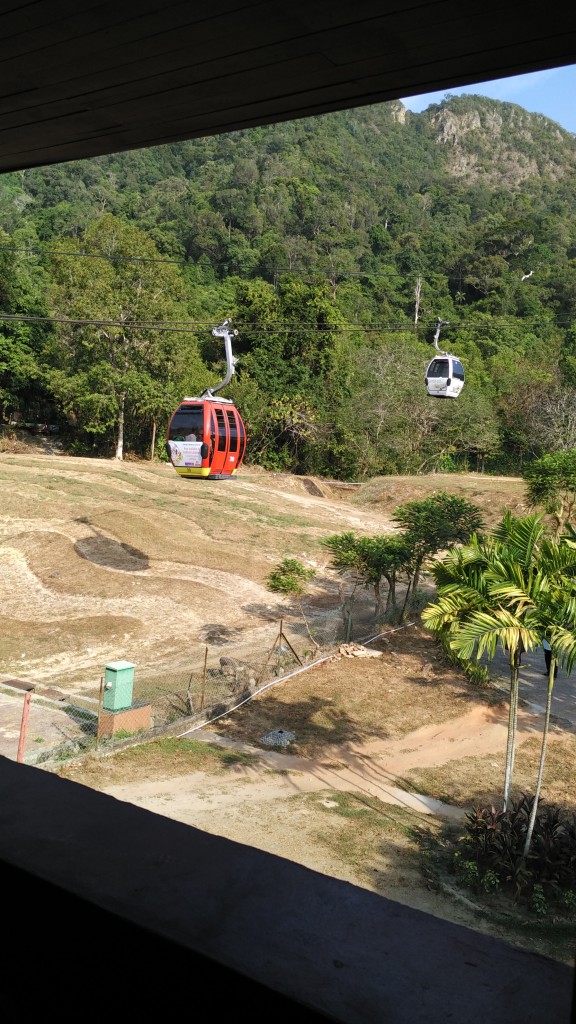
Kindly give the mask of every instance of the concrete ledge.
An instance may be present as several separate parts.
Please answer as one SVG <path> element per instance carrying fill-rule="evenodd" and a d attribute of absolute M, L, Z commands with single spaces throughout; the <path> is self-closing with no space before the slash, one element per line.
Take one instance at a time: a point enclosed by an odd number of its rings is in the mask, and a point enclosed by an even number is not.
<path fill-rule="evenodd" d="M 66 956 L 81 944 L 86 961 L 86 1007 L 93 1006 L 94 983 L 115 953 L 117 957 L 115 975 L 125 985 L 142 970 L 142 947 L 178 947 L 178 956 L 159 955 L 155 977 L 147 980 L 149 994 L 158 985 L 168 1006 L 188 955 L 190 968 L 183 973 L 193 1006 L 203 977 L 199 957 L 210 963 L 221 984 L 209 994 L 214 1010 L 240 1010 L 231 977 L 255 984 L 249 1013 L 253 1020 L 265 1019 L 259 1015 L 271 993 L 293 1001 L 300 1018 L 304 1011 L 351 1024 L 473 1024 L 484 1019 L 496 1024 L 568 1024 L 572 1021 L 574 973 L 569 967 L 430 916 L 258 850 L 221 839 L 31 767 L 0 758 L 0 854 L 7 877 L 16 870 L 35 887 L 40 881 L 59 888 L 77 904 L 72 935 L 65 919 L 46 920 L 42 907 L 28 906 L 26 925 L 29 948 L 41 947 L 41 960 L 51 955 L 73 984 Z M 4 915 L 3 930 L 7 937 L 22 918 L 23 905 L 13 901 Z M 138 936 L 138 942 L 117 947 L 112 917 Z M 23 977 L 34 978 L 37 968 L 22 958 L 22 979 L 10 975 L 10 987 L 16 992 Z M 38 1007 L 55 1008 L 49 987 L 38 992 Z M 122 1002 L 122 991 L 112 1001 L 116 1013 Z M 102 918 L 102 926 L 93 924 L 95 907 Z M 26 992 L 23 1007 L 30 1007 L 30 994 Z"/>

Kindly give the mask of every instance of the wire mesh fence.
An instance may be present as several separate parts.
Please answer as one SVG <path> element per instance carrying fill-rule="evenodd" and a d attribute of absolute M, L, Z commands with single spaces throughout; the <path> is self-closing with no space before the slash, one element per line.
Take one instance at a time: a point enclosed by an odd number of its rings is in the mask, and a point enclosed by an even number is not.
<path fill-rule="evenodd" d="M 0 682 L 0 717 L 12 716 L 12 736 L 19 735 L 19 740 L 5 755 L 32 764 L 41 764 L 76 757 L 88 752 L 114 749 L 132 742 L 177 732 L 186 724 L 209 722 L 249 699 L 266 686 L 331 655 L 342 642 L 367 636 L 366 615 L 359 615 L 353 624 L 347 609 L 333 609 L 323 612 L 289 614 L 282 619 L 267 622 L 233 644 L 214 635 L 206 644 L 197 644 L 173 657 L 171 661 L 150 666 L 136 665 L 129 707 L 111 710 L 108 706 L 102 676 L 99 697 L 84 694 L 63 693 L 30 684 L 22 704 L 22 694 L 7 682 Z M 23 717 L 16 729 L 21 708 Z"/>

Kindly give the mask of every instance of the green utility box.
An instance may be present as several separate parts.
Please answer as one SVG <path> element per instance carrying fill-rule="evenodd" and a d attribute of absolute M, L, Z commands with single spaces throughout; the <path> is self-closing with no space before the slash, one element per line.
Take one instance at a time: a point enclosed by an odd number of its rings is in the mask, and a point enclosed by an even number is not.
<path fill-rule="evenodd" d="M 134 676 L 135 665 L 127 661 L 117 661 L 105 664 L 103 699 L 103 706 L 105 710 L 112 711 L 124 710 L 131 707 L 132 703 Z"/>

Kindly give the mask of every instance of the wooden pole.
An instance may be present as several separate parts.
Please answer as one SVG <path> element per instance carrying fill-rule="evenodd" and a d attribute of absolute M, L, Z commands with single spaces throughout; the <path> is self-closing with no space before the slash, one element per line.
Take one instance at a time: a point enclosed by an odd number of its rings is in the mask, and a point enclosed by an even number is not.
<path fill-rule="evenodd" d="M 282 636 L 283 630 L 283 621 L 281 618 L 280 622 L 280 626 L 278 634 L 276 636 L 257 681 L 257 687 L 259 687 L 262 681 L 265 672 L 271 657 L 277 645 L 280 641 Z"/>
<path fill-rule="evenodd" d="M 202 682 L 201 697 L 200 710 L 202 711 L 204 707 L 205 693 L 206 676 L 207 670 L 208 646 L 206 646 L 205 651 L 204 663 L 203 672 Z"/>
<path fill-rule="evenodd" d="M 283 622 L 281 619 L 281 624 L 279 636 L 280 643 L 283 639 L 288 646 L 291 651 L 293 655 L 300 665 L 303 664 L 299 656 L 293 647 L 283 630 Z"/>
<path fill-rule="evenodd" d="M 19 740 L 17 755 L 17 763 L 23 763 L 24 750 L 29 716 L 29 711 L 31 699 L 31 692 L 27 692 L 24 697 Z"/>

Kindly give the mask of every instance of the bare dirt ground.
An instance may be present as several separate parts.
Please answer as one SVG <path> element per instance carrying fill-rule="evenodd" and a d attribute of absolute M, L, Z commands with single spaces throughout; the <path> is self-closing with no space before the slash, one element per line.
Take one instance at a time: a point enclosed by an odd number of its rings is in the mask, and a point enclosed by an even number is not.
<path fill-rule="evenodd" d="M 121 658 L 135 661 L 139 669 L 173 674 L 184 669 L 195 650 L 203 650 L 207 629 L 244 639 L 268 628 L 286 605 L 264 585 L 269 570 L 283 557 L 296 557 L 317 569 L 312 598 L 324 608 L 337 598 L 320 538 L 346 530 L 369 534 L 393 530 L 392 513 L 398 503 L 443 489 L 467 495 L 484 509 L 488 523 L 509 507 L 520 512 L 525 498 L 523 481 L 472 475 L 384 479 L 348 491 L 325 482 L 244 470 L 236 481 L 183 481 L 166 465 L 72 458 L 17 451 L 0 454 L 0 476 L 3 498 L 0 514 L 0 680 L 15 676 L 76 693 L 96 695 L 104 662 Z M 501 920 L 448 895 L 421 872 L 419 836 L 424 829 L 437 833 L 446 820 L 457 820 L 479 800 L 498 800 L 502 788 L 506 708 L 499 690 L 480 691 L 444 662 L 433 640 L 415 626 L 377 641 L 380 658 L 338 658 L 267 690 L 229 716 L 188 737 L 135 747 L 118 755 L 67 765 L 60 772 L 77 781 L 240 842 L 246 842 L 372 889 L 397 900 L 572 962 L 574 941 Z M 555 725 L 550 746 L 544 798 L 574 808 L 572 771 L 576 741 L 570 730 Z M 523 710 L 516 773 L 518 791 L 534 784 L 541 719 Z M 262 735 L 280 727 L 296 734 L 287 754 L 263 749 Z"/>
<path fill-rule="evenodd" d="M 201 634 L 207 625 L 247 633 L 280 616 L 287 603 L 267 591 L 264 580 L 277 560 L 291 554 L 320 569 L 327 561 L 318 541 L 321 537 L 350 528 L 363 532 L 379 532 L 390 527 L 382 514 L 342 507 L 341 503 L 274 486 L 276 481 L 247 473 L 237 480 L 192 482 L 179 479 L 170 466 L 50 456 L 0 454 L 0 480 L 3 496 L 0 518 L 0 593 L 5 611 L 0 627 L 3 673 L 69 689 L 97 694 L 102 664 L 121 657 L 144 666 L 159 663 L 175 672 L 189 662 L 189 650 L 201 646 Z"/>
<path fill-rule="evenodd" d="M 0 514 L 0 592 L 4 613 L 0 626 L 3 673 L 96 695 L 103 662 L 121 657 L 141 665 L 160 663 L 177 671 L 186 663 L 186 651 L 199 645 L 206 625 L 246 632 L 281 614 L 286 603 L 265 588 L 265 577 L 279 558 L 293 556 L 318 569 L 317 597 L 334 599 L 334 583 L 324 571 L 328 559 L 319 539 L 346 529 L 365 534 L 394 530 L 391 516 L 396 503 L 447 488 L 465 493 L 492 514 L 510 504 L 516 508 L 524 490 L 521 481 L 470 475 L 380 479 L 345 494 L 324 482 L 246 470 L 235 481 L 183 481 L 166 465 L 40 455 L 36 446 L 29 454 L 0 453 L 0 476 L 3 498 Z"/>

